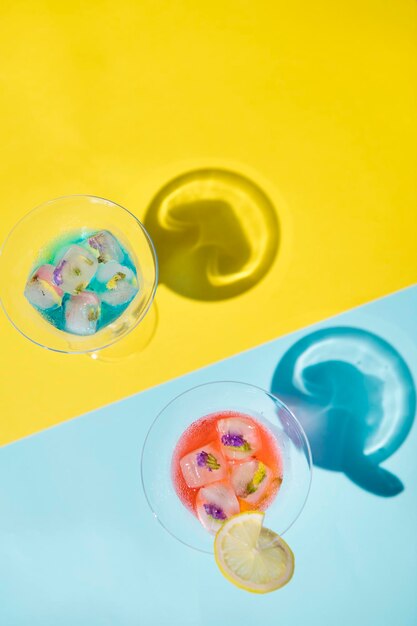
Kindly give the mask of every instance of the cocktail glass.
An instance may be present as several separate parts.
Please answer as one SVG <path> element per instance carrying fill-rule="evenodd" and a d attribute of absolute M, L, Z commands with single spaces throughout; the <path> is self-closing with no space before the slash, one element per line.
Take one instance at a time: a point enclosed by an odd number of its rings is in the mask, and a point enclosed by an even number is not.
<path fill-rule="evenodd" d="M 310 446 L 304 431 L 297 419 L 280 400 L 265 390 L 246 383 L 225 381 L 204 384 L 193 388 L 174 398 L 159 414 L 153 423 L 147 435 L 142 452 L 141 473 L 143 487 L 147 501 L 157 521 L 173 536 L 186 545 L 203 552 L 213 552 L 213 537 L 202 526 L 198 520 L 182 503 L 176 493 L 171 475 L 171 462 L 174 449 L 183 432 L 195 421 L 202 417 L 218 412 L 235 411 L 251 416 L 263 424 L 274 437 L 281 456 L 283 467 L 283 481 L 276 496 L 266 511 L 266 526 L 282 535 L 290 528 L 302 511 L 310 489 L 312 466 Z"/>
<path fill-rule="evenodd" d="M 104 349 L 119 341 L 134 329 L 144 317 L 152 304 L 158 281 L 158 262 L 153 243 L 141 222 L 125 208 L 109 200 L 89 195 L 71 195 L 49 201 L 32 210 L 15 225 L 4 242 L 0 252 L 0 297 L 3 308 L 10 321 L 20 333 L 38 345 L 53 351 L 65 353 L 90 353 L 96 357 Z M 106 229 L 117 237 L 135 263 L 138 274 L 139 290 L 122 315 L 93 335 L 79 336 L 59 330 L 49 323 L 33 308 L 24 295 L 26 281 L 38 262 L 58 238 L 74 235 L 75 238 Z"/>

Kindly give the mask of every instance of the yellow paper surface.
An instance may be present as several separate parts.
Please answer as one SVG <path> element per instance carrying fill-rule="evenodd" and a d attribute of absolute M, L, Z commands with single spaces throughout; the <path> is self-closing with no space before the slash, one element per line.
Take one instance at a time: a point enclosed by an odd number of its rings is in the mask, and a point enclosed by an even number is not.
<path fill-rule="evenodd" d="M 7 443 L 308 324 L 414 283 L 417 275 L 417 120 L 417 4 L 410 1 L 353 0 L 349 2 L 269 1 L 121 0 L 117 2 L 38 1 L 34 2 L 3 2 L 0 9 L 1 240 L 24 213 L 47 199 L 70 193 L 90 193 L 115 200 L 143 219 L 153 198 L 170 179 L 196 168 L 222 167 L 248 177 L 267 193 L 276 210 L 280 228 L 280 247 L 268 274 L 248 290 L 228 299 L 204 301 L 180 295 L 162 284 L 157 292 L 157 318 L 149 319 L 137 344 L 148 345 L 128 359 L 101 362 L 87 357 L 54 354 L 33 345 L 15 331 L 2 312 L 0 316 L 1 351 L 0 442 Z"/>

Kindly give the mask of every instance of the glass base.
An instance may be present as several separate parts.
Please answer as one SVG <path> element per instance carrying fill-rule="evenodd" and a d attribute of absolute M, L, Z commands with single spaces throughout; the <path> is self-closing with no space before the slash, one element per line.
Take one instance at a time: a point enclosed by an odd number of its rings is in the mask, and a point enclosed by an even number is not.
<path fill-rule="evenodd" d="M 134 330 L 121 340 L 110 346 L 101 350 L 91 352 L 87 354 L 88 358 L 110 363 L 133 357 L 141 352 L 148 346 L 155 334 L 157 328 L 159 316 L 155 301 L 145 316 Z"/>

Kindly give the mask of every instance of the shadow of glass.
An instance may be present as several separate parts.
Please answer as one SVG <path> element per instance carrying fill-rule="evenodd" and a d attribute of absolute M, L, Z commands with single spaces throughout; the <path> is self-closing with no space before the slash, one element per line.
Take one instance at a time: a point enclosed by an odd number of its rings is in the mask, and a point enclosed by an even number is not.
<path fill-rule="evenodd" d="M 302 424 L 310 441 L 314 464 L 325 469 L 342 472 L 360 487 L 376 495 L 387 497 L 400 493 L 404 488 L 401 479 L 379 465 L 395 452 L 407 437 L 413 422 L 416 408 L 416 392 L 411 372 L 400 354 L 388 343 L 376 335 L 363 330 L 346 327 L 321 329 L 304 337 L 290 348 L 277 365 L 272 381 L 271 392 L 285 401 Z"/>
<path fill-rule="evenodd" d="M 143 223 L 150 234 L 157 250 L 160 270 L 160 281 L 178 294 L 194 299 L 211 301 L 231 298 L 253 287 L 269 270 L 277 253 L 279 241 L 279 225 L 275 210 L 270 200 L 260 188 L 247 178 L 233 172 L 217 169 L 204 169 L 190 172 L 171 181 L 156 195 L 149 208 Z"/>

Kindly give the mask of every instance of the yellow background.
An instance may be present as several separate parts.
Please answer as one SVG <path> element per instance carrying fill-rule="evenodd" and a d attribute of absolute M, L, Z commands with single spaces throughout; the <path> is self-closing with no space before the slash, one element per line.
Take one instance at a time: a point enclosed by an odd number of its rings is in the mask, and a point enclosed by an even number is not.
<path fill-rule="evenodd" d="M 413 283 L 417 275 L 417 167 L 416 80 L 417 4 L 411 0 L 296 1 L 192 0 L 49 1 L 0 3 L 1 220 L 0 239 L 4 238 L 17 219 L 42 201 L 68 193 L 90 193 L 114 199 L 142 218 L 153 196 L 170 178 L 205 164 L 229 167 L 250 177 L 267 191 L 276 206 L 281 225 L 282 246 L 270 272 L 257 286 L 236 298 L 219 302 L 196 302 L 177 295 L 162 285 L 157 292 L 158 324 L 155 335 L 145 349 L 131 358 L 112 363 L 46 352 L 27 341 L 14 330 L 2 312 L 0 318 L 1 348 L 1 443 L 8 442 L 265 341 L 279 335 Z"/>

